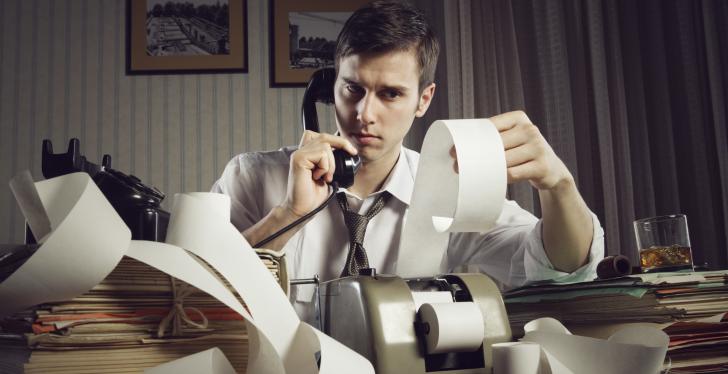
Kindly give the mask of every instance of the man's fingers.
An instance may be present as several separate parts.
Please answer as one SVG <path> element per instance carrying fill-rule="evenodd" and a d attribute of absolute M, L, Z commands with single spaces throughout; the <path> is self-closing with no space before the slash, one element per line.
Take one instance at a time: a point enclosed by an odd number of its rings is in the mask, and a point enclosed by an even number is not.
<path fill-rule="evenodd" d="M 331 166 L 329 155 L 330 151 L 328 153 L 326 149 L 318 149 L 310 155 L 313 156 L 309 160 L 312 164 L 312 179 L 318 180 L 327 175 Z"/>
<path fill-rule="evenodd" d="M 302 147 L 305 145 L 310 144 L 316 142 L 321 142 L 329 144 L 332 147 L 338 149 L 342 149 L 353 155 L 357 155 L 358 151 L 348 140 L 340 136 L 324 133 L 319 133 L 309 130 L 305 130 L 302 136 L 301 141 L 299 146 Z"/>
<path fill-rule="evenodd" d="M 315 139 L 321 135 L 321 134 L 318 133 L 310 130 L 305 130 L 302 135 L 301 140 L 299 144 L 299 148 L 311 142 Z"/>
<path fill-rule="evenodd" d="M 358 152 L 356 148 L 346 139 L 340 136 L 329 134 L 318 134 L 317 141 L 325 142 L 331 145 L 331 147 L 338 149 L 342 149 L 355 156 Z"/>
<path fill-rule="evenodd" d="M 318 133 L 309 130 L 305 130 L 303 134 L 300 147 L 297 152 L 302 152 L 301 156 L 305 158 L 308 163 L 304 168 L 311 169 L 313 180 L 319 180 L 332 183 L 336 165 L 333 150 L 334 149 L 342 149 L 355 156 L 358 152 L 357 149 L 346 139 L 342 137 L 330 134 Z"/>
<path fill-rule="evenodd" d="M 521 131 L 520 128 L 513 127 L 509 129 L 501 131 L 501 140 L 503 140 L 503 148 L 507 150 L 514 148 L 519 147 L 527 143 L 530 138 L 530 134 L 526 131 Z"/>
<path fill-rule="evenodd" d="M 530 120 L 524 111 L 514 111 L 497 115 L 489 118 L 496 128 L 500 132 L 510 129 L 517 125 L 522 124 L 531 124 Z"/>
<path fill-rule="evenodd" d="M 453 165 L 453 169 L 455 173 L 459 173 L 459 168 L 456 150 L 455 145 L 454 145 L 450 148 L 449 153 L 449 155 L 453 158 L 454 162 Z"/>
<path fill-rule="evenodd" d="M 314 142 L 306 145 L 298 149 L 292 156 L 292 166 L 299 170 L 308 170 L 311 174 L 313 180 L 325 182 L 331 182 L 335 167 L 335 163 L 332 148 L 327 142 Z"/>
<path fill-rule="evenodd" d="M 507 168 L 507 183 L 512 183 L 525 180 L 528 180 L 532 178 L 532 176 L 538 175 L 538 170 L 541 166 L 536 162 L 530 161 L 530 162 Z"/>
<path fill-rule="evenodd" d="M 514 148 L 509 149 L 505 151 L 506 166 L 509 168 L 526 163 L 535 159 L 535 152 L 530 147 L 524 146 Z"/>
<path fill-rule="evenodd" d="M 336 164 L 333 152 L 333 151 L 329 146 L 328 153 L 329 166 L 328 170 L 326 174 L 326 182 L 330 184 L 333 180 L 334 173 L 336 168 Z"/>

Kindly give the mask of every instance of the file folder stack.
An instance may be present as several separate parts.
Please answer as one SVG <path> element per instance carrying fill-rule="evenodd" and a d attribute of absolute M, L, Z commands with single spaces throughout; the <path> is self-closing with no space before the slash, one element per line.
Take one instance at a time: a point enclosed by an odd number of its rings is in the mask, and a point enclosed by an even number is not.
<path fill-rule="evenodd" d="M 220 347 L 237 372 L 245 372 L 248 352 L 248 341 L 245 322 L 238 314 L 209 295 L 193 288 L 188 288 L 188 295 L 181 300 L 188 323 L 178 323 L 175 330 L 175 318 L 171 318 L 160 330 L 160 324 L 174 307 L 175 299 L 171 277 L 147 265 L 125 257 L 107 278 L 85 294 L 68 301 L 44 304 L 0 321 L 0 373 L 138 373 L 148 368 L 214 347 Z M 278 281 L 286 276 L 278 258 L 262 253 L 261 258 Z M 176 291 L 190 286 L 174 279 Z M 228 288 L 234 293 L 234 289 L 227 283 Z"/>
<path fill-rule="evenodd" d="M 665 366 L 671 373 L 690 372 L 712 373 L 728 371 L 728 279 L 728 271 L 709 272 L 686 272 L 641 274 L 610 280 L 601 280 L 571 284 L 537 284 L 507 292 L 504 297 L 514 335 L 523 335 L 523 325 L 531 320 L 542 317 L 553 317 L 560 321 L 575 334 L 605 338 L 618 329 L 632 323 L 649 323 L 661 328 L 671 337 Z"/>

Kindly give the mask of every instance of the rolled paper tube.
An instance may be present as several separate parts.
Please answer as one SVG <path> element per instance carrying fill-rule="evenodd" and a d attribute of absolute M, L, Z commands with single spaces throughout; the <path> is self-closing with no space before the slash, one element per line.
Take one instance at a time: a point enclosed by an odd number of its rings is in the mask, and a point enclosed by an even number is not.
<path fill-rule="evenodd" d="M 628 258 L 622 255 L 618 255 L 614 256 L 608 256 L 601 260 L 597 266 L 597 276 L 601 279 L 606 279 L 629 275 L 631 272 L 631 264 Z"/>

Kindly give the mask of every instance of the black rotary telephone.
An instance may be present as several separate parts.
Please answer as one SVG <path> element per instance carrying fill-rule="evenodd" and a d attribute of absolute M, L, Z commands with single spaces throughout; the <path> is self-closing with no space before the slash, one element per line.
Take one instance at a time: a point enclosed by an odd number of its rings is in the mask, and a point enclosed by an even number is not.
<path fill-rule="evenodd" d="M 99 188 L 130 229 L 134 240 L 164 241 L 170 214 L 161 209 L 160 205 L 165 195 L 154 187 L 145 185 L 139 178 L 111 168 L 111 156 L 107 154 L 103 156 L 101 165 L 94 164 L 86 159 L 80 152 L 80 141 L 76 138 L 71 138 L 67 152 L 54 154 L 51 141 L 47 139 L 42 142 L 42 168 L 43 176 L 48 179 L 73 172 L 85 172 L 90 175 Z M 34 243 L 35 239 L 28 229 L 26 236 L 26 243 Z"/>
<path fill-rule="evenodd" d="M 316 102 L 321 102 L 329 105 L 334 103 L 334 85 L 336 78 L 336 72 L 334 68 L 323 68 L 314 72 L 310 79 L 303 97 L 302 110 L 302 123 L 304 130 L 308 130 L 320 132 L 318 118 L 316 108 Z M 338 149 L 333 151 L 336 165 L 333 180 L 341 187 L 348 187 L 352 185 L 354 181 L 354 177 L 361 164 L 360 156 L 356 155 L 353 156 L 343 150 Z"/>

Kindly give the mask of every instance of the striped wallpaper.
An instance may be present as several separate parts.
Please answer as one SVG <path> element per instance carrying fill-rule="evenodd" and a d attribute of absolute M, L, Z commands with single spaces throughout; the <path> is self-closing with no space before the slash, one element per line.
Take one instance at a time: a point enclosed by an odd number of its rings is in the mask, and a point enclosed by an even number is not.
<path fill-rule="evenodd" d="M 270 149 L 297 143 L 301 132 L 298 126 L 302 88 L 269 88 L 268 24 L 268 4 L 266 0 L 248 0 L 248 38 L 249 74 L 172 75 L 162 76 L 125 76 L 125 0 L 2 0 L 0 4 L 0 182 L 0 243 L 18 243 L 22 241 L 24 222 L 6 182 L 14 175 L 28 168 L 36 180 L 41 179 L 41 144 L 43 139 L 52 139 L 55 152 L 65 151 L 70 138 L 76 137 L 81 140 L 82 153 L 92 162 L 99 163 L 103 154 L 111 154 L 114 168 L 137 176 L 171 196 L 178 191 L 207 191 L 230 158 L 239 152 Z M 326 109 L 321 128 L 331 130 L 335 127 L 331 109 Z"/>

